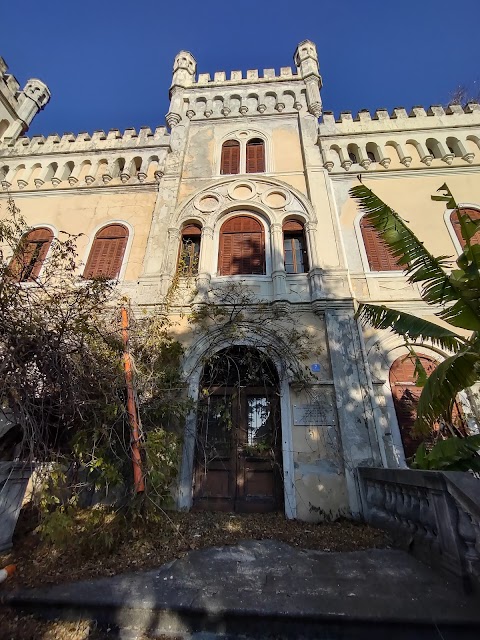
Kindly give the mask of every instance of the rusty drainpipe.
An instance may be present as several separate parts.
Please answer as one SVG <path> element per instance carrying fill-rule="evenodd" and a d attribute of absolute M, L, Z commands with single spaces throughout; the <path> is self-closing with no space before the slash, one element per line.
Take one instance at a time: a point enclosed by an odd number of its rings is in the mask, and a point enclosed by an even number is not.
<path fill-rule="evenodd" d="M 131 429 L 131 443 L 134 481 L 134 485 L 136 493 L 142 493 L 145 489 L 141 464 L 141 458 L 139 445 L 140 437 L 138 421 L 133 389 L 133 376 L 131 359 L 128 347 L 128 325 L 129 319 L 127 309 L 123 306 L 121 310 L 122 320 L 122 334 L 124 345 L 124 364 L 127 392 L 127 408 Z"/>

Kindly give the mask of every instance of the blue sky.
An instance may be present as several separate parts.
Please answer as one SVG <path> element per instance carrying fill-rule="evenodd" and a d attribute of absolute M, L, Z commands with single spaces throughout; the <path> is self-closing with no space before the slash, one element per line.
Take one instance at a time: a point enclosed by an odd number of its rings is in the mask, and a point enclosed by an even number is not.
<path fill-rule="evenodd" d="M 325 109 L 335 112 L 383 107 L 445 104 L 457 84 L 471 84 L 480 80 L 478 41 L 480 18 L 480 0 L 325 1 L 243 0 L 236 2 L 221 0 L 143 0 L 139 2 L 120 0 L 45 1 L 25 0 L 21 3 L 8 2 L 2 7 L 0 53 L 22 85 L 30 77 L 38 77 L 48 84 L 52 92 L 52 101 L 32 124 L 29 134 L 74 132 L 147 125 L 153 127 L 164 124 L 173 59 L 180 49 L 190 50 L 197 60 L 199 72 L 293 66 L 292 57 L 296 44 L 307 37 L 317 44 L 324 85 L 322 95 Z"/>

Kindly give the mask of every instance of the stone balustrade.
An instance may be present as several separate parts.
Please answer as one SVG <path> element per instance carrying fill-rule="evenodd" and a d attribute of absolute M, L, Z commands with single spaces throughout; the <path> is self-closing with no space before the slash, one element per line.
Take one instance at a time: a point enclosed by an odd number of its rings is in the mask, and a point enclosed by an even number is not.
<path fill-rule="evenodd" d="M 427 471 L 398 469 L 358 468 L 358 476 L 362 497 L 363 516 L 368 523 L 389 531 L 395 541 L 407 547 L 419 559 L 445 570 L 467 581 L 476 588 L 480 588 L 480 481 L 468 473 Z"/>

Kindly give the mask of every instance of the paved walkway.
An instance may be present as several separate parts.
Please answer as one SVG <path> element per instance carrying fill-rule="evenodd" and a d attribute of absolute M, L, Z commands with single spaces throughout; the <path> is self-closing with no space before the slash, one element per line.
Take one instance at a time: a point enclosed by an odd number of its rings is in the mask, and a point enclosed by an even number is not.
<path fill-rule="evenodd" d="M 368 638 L 414 638 L 470 638 L 471 624 L 480 628 L 480 602 L 476 597 L 465 595 L 457 582 L 448 580 L 425 566 L 403 551 L 378 549 L 343 553 L 332 553 L 297 549 L 278 541 L 247 541 L 234 547 L 219 547 L 190 552 L 187 556 L 154 570 L 125 574 L 114 577 L 66 584 L 44 589 L 24 590 L 5 596 L 4 602 L 44 614 L 63 617 L 87 616 L 124 627 L 180 632 L 192 630 L 241 631 L 259 636 L 258 631 L 299 635 L 316 629 L 369 628 Z M 442 635 L 415 635 L 413 630 L 418 628 L 443 630 Z M 328 638 L 362 638 L 368 635 L 313 635 Z M 401 635 L 410 625 L 410 635 Z"/>

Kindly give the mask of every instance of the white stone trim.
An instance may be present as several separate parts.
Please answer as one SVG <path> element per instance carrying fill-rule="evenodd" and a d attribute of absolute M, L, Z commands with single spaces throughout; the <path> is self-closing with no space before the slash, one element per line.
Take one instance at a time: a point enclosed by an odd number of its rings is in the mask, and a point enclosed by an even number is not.
<path fill-rule="evenodd" d="M 459 241 L 451 222 L 450 217 L 454 209 L 446 209 L 444 213 L 444 219 L 447 229 L 457 253 L 459 255 L 463 253 L 463 249 Z M 461 209 L 463 208 L 474 209 L 480 212 L 480 204 L 467 203 L 463 202 L 458 204 L 458 208 Z"/>
<path fill-rule="evenodd" d="M 268 343 L 261 347 L 254 341 L 246 339 L 234 342 L 223 340 L 207 355 L 212 355 L 223 349 L 233 346 L 249 346 L 265 352 L 276 367 L 280 382 L 280 402 L 282 441 L 284 500 L 285 516 L 289 519 L 296 519 L 297 506 L 295 486 L 295 472 L 293 455 L 292 414 L 289 383 L 288 378 L 280 363 L 269 349 Z M 196 428 L 196 414 L 193 410 L 186 419 L 184 441 L 177 499 L 177 507 L 182 510 L 189 510 L 193 503 L 193 480 Z M 183 370 L 184 377 L 189 380 L 189 396 L 195 403 L 198 398 L 198 391 L 204 363 L 204 357 L 208 342 L 204 339 L 195 343 L 185 356 Z"/>
<path fill-rule="evenodd" d="M 371 270 L 366 249 L 363 240 L 360 223 L 361 219 L 367 214 L 361 212 L 357 214 L 354 220 L 354 230 L 364 271 L 364 275 L 378 277 L 404 277 L 404 271 L 401 269 L 393 271 L 375 271 Z"/>
<path fill-rule="evenodd" d="M 82 273 L 87 262 L 96 234 L 103 228 L 115 224 L 119 224 L 127 227 L 129 233 L 120 271 L 116 280 L 119 282 L 123 281 L 126 269 L 128 264 L 129 256 L 134 236 L 134 228 L 130 223 L 123 219 L 113 219 L 100 223 L 92 230 L 87 247 L 84 252 L 84 259 L 80 262 Z"/>
<path fill-rule="evenodd" d="M 223 276 L 219 274 L 219 266 L 218 262 L 219 256 L 220 234 L 220 229 L 226 221 L 237 216 L 246 215 L 255 219 L 263 225 L 264 233 L 265 265 L 265 274 L 239 274 L 240 280 L 245 278 L 252 279 L 259 278 L 267 276 L 271 277 L 272 269 L 272 259 L 271 236 L 270 229 L 271 219 L 255 209 L 258 207 L 251 207 L 248 201 L 238 207 L 235 203 L 235 209 L 218 216 L 214 224 L 214 229 L 213 244 L 214 250 L 210 260 L 210 267 L 209 272 L 213 277 L 222 279 L 226 278 L 231 279 L 232 275 L 227 275 Z"/>
<path fill-rule="evenodd" d="M 233 177 L 242 177 L 255 176 L 262 176 L 269 173 L 274 173 L 273 150 L 270 137 L 266 134 L 256 129 L 245 128 L 241 128 L 224 135 L 218 142 L 215 150 L 213 162 L 214 170 L 214 177 L 223 178 L 228 176 Z M 260 173 L 247 173 L 246 168 L 246 146 L 248 141 L 255 138 L 259 138 L 264 141 L 265 155 L 265 171 Z M 221 174 L 221 157 L 223 144 L 229 140 L 235 140 L 239 142 L 240 146 L 240 170 L 238 174 Z"/>

